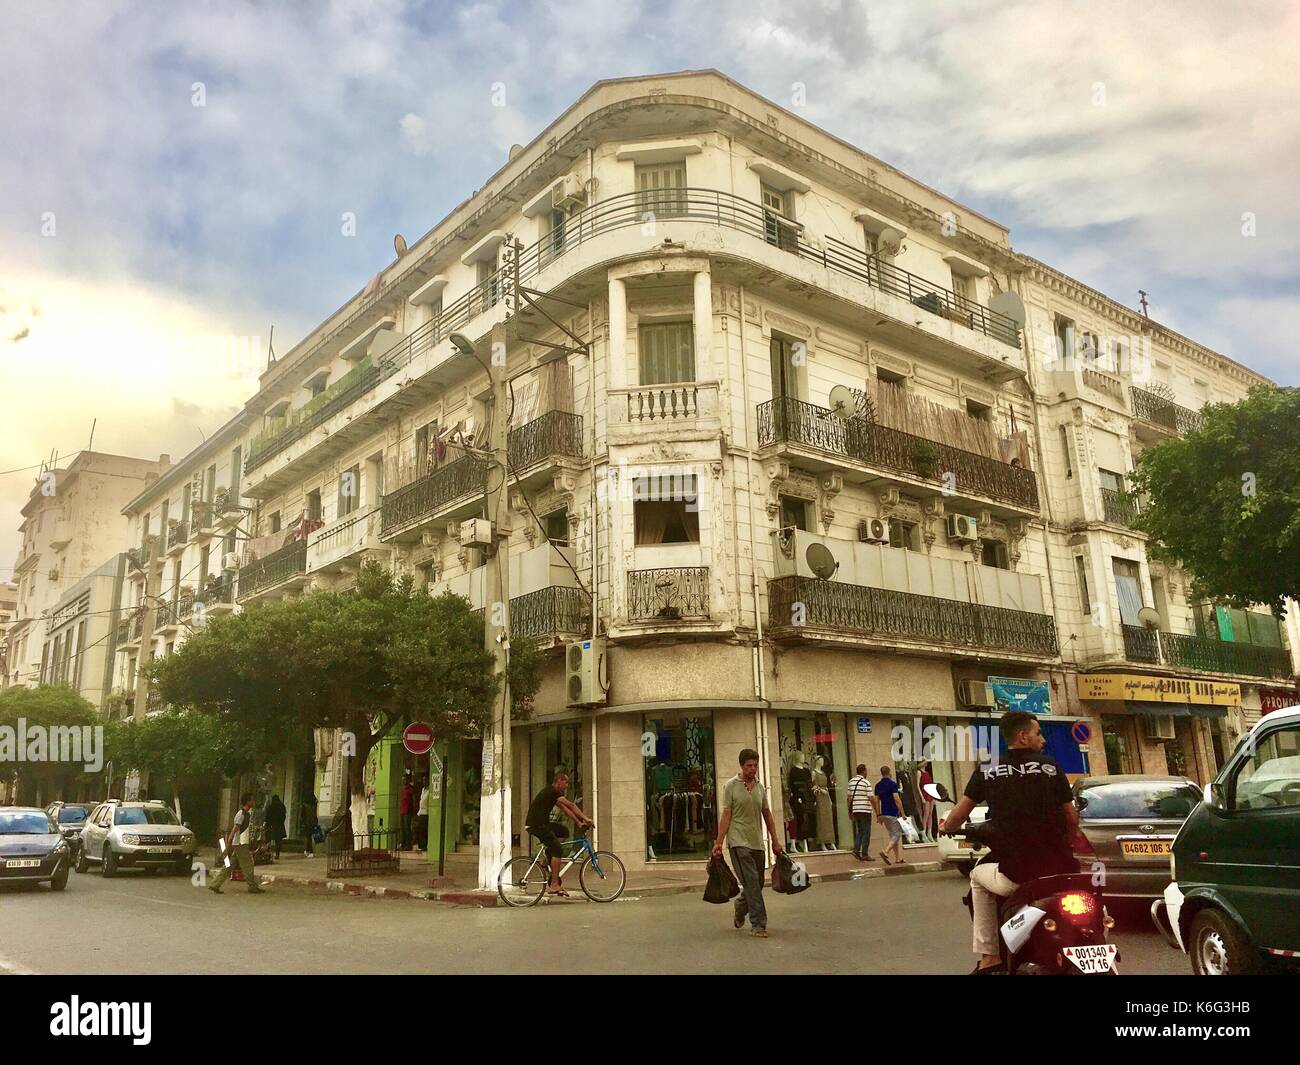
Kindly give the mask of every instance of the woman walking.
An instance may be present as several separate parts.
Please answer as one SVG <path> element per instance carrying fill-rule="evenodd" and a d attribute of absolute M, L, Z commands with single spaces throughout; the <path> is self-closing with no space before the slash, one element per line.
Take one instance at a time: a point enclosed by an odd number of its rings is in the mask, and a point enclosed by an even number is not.
<path fill-rule="evenodd" d="M 287 809 L 278 795 L 273 795 L 267 806 L 265 814 L 265 824 L 267 837 L 273 845 L 276 859 L 280 857 L 283 840 L 286 836 L 286 823 Z"/>

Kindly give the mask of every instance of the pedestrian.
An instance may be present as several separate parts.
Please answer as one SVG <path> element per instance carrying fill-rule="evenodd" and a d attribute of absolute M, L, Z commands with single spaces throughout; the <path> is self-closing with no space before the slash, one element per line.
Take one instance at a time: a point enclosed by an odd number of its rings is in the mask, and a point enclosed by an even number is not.
<path fill-rule="evenodd" d="M 226 862 L 207 885 L 208 889 L 219 895 L 223 883 L 230 877 L 233 865 L 237 865 L 250 893 L 262 893 L 263 889 L 258 885 L 252 853 L 244 837 L 251 827 L 254 798 L 250 792 L 241 795 L 240 804 L 226 837 Z"/>
<path fill-rule="evenodd" d="M 748 747 L 739 753 L 740 772 L 728 782 L 723 789 L 718 834 L 712 852 L 714 856 L 722 856 L 725 841 L 731 852 L 733 868 L 741 884 L 741 892 L 735 899 L 734 928 L 742 928 L 747 914 L 751 924 L 751 935 L 764 938 L 768 937 L 765 905 L 762 897 L 765 863 L 762 824 L 766 824 L 775 855 L 784 852 L 771 813 L 766 789 L 757 779 L 759 754 Z"/>
<path fill-rule="evenodd" d="M 309 793 L 308 798 L 304 800 L 301 820 L 303 825 L 303 830 L 305 841 L 305 853 L 310 856 L 314 856 L 315 835 L 319 827 L 318 808 L 318 799 L 313 793 Z"/>
<path fill-rule="evenodd" d="M 408 774 L 401 791 L 399 802 L 400 825 L 401 831 L 401 849 L 409 850 L 412 844 L 413 826 L 413 819 L 416 807 L 416 801 L 412 782 Z"/>
<path fill-rule="evenodd" d="M 856 766 L 856 774 L 848 783 L 848 794 L 854 829 L 854 856 L 860 861 L 875 861 L 869 854 L 872 819 L 872 815 L 878 803 L 871 784 L 866 775 L 868 769 L 864 763 Z"/>
<path fill-rule="evenodd" d="M 427 783 L 422 783 L 420 791 L 416 822 L 416 849 L 422 852 L 426 850 L 428 838 L 428 805 L 429 789 Z"/>
<path fill-rule="evenodd" d="M 272 797 L 267 806 L 264 816 L 264 820 L 267 837 L 273 846 L 276 860 L 281 856 L 282 843 L 286 836 L 287 809 L 277 793 Z"/>
<path fill-rule="evenodd" d="M 902 816 L 901 789 L 897 781 L 892 778 L 890 767 L 886 765 L 880 768 L 881 779 L 877 782 L 874 791 L 878 801 L 881 822 L 889 834 L 889 842 L 879 856 L 888 865 L 896 863 L 906 864 L 902 856 L 902 829 L 898 819 Z M 894 860 L 892 863 L 888 854 L 894 853 Z"/>

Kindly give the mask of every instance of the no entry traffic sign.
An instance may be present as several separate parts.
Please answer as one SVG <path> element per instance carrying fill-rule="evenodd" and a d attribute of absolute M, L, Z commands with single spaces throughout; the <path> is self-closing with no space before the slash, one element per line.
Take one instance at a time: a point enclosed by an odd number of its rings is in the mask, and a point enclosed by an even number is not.
<path fill-rule="evenodd" d="M 1089 742 L 1092 734 L 1090 725 L 1082 720 L 1074 723 L 1071 730 L 1071 734 L 1076 743 L 1086 746 Z"/>
<path fill-rule="evenodd" d="M 428 724 L 421 722 L 416 722 L 407 726 L 403 734 L 403 745 L 408 752 L 416 756 L 426 754 L 432 749 L 434 740 L 432 730 Z"/>

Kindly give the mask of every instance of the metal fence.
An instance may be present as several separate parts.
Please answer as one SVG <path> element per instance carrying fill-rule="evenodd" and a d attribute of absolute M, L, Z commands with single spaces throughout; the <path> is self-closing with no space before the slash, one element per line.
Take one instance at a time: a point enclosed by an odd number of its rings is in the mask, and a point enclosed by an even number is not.
<path fill-rule="evenodd" d="M 1290 680 L 1294 674 L 1289 652 L 1284 648 L 1233 642 L 1163 631 L 1125 624 L 1122 628 L 1126 656 L 1130 661 L 1144 662 L 1189 670 Z"/>
<path fill-rule="evenodd" d="M 417 479 L 393 492 L 384 494 L 382 501 L 381 537 L 385 537 L 396 534 L 420 523 L 457 500 L 484 493 L 490 465 L 487 461 L 475 455 L 466 455 Z"/>
<path fill-rule="evenodd" d="M 1126 526 L 1132 526 L 1133 522 L 1139 511 L 1137 498 L 1124 492 L 1112 489 L 1102 488 L 1100 491 L 1103 507 L 1104 516 L 1107 521 Z"/>
<path fill-rule="evenodd" d="M 248 563 L 240 569 L 238 598 L 242 601 L 254 594 L 299 574 L 305 573 L 306 565 L 307 541 L 303 539 L 293 542 L 261 558 Z"/>
<path fill-rule="evenodd" d="M 627 571 L 628 620 L 661 620 L 708 619 L 710 615 L 709 567 L 674 567 L 636 570 Z"/>
<path fill-rule="evenodd" d="M 381 828 L 349 836 L 337 829 L 326 834 L 327 863 L 327 877 L 345 874 L 368 875 L 394 873 L 400 871 L 401 829 Z"/>

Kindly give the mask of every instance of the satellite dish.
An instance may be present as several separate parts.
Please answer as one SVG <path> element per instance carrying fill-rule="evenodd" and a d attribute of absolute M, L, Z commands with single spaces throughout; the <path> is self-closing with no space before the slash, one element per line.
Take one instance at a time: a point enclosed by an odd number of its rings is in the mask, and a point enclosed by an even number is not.
<path fill-rule="evenodd" d="M 808 547 L 805 555 L 808 566 L 817 577 L 822 580 L 831 580 L 838 568 L 839 564 L 825 545 L 814 541 Z"/>
<path fill-rule="evenodd" d="M 407 243 L 401 233 L 395 235 L 394 240 L 395 253 L 400 257 L 406 253 L 408 249 Z"/>
<path fill-rule="evenodd" d="M 877 246 L 880 254 L 891 256 L 897 255 L 900 251 L 905 234 L 898 230 L 891 227 L 887 227 L 878 233 Z"/>
<path fill-rule="evenodd" d="M 1156 610 L 1150 607 L 1144 607 L 1139 610 L 1137 617 L 1139 621 L 1148 629 L 1158 629 L 1160 621 L 1160 615 Z"/>
<path fill-rule="evenodd" d="M 874 409 L 870 398 L 864 390 L 856 389 L 841 385 L 835 385 L 829 393 L 829 402 L 833 413 L 842 420 L 856 418 L 874 420 Z"/>
<path fill-rule="evenodd" d="M 517 143 L 511 145 L 508 154 L 508 158 L 512 160 L 523 151 L 523 146 Z"/>
<path fill-rule="evenodd" d="M 989 302 L 989 309 L 1013 321 L 1019 326 L 1023 328 L 1026 322 L 1026 313 L 1023 301 L 1019 295 L 1013 292 L 1003 292 L 992 297 Z"/>

